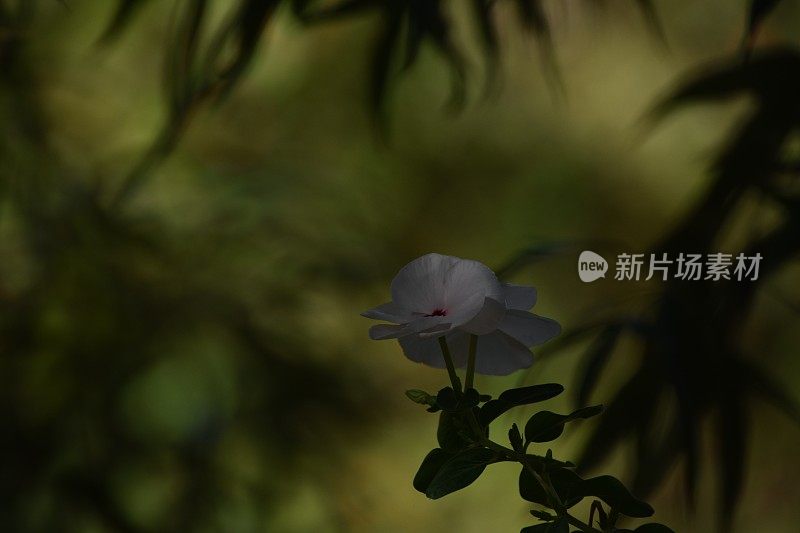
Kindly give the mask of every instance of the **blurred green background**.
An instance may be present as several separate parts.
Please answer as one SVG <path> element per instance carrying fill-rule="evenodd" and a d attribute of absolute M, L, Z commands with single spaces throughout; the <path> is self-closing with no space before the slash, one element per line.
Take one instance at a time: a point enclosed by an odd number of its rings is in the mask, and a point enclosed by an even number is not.
<path fill-rule="evenodd" d="M 654 127 L 641 118 L 690 68 L 738 49 L 748 2 L 674 0 L 660 10 L 668 48 L 653 35 L 634 8 L 619 2 L 602 9 L 590 2 L 550 2 L 554 49 L 564 90 L 555 89 L 535 40 L 516 29 L 510 13 L 499 11 L 503 46 L 500 70 L 488 97 L 482 94 L 486 74 L 469 25 L 460 25 L 470 65 L 467 108 L 455 115 L 442 108 L 450 86 L 442 59 L 428 46 L 412 69 L 390 87 L 388 137 L 378 135 L 366 103 L 367 66 L 376 18 L 365 16 L 305 28 L 283 9 L 264 36 L 249 70 L 222 104 L 199 108 L 175 147 L 126 205 L 107 211 L 103 202 L 145 152 L 163 124 L 163 49 L 176 13 L 172 2 L 151 2 L 115 43 L 97 45 L 116 7 L 112 1 L 31 2 L 25 25 L 0 27 L 0 181 L 0 321 L 0 369 L 4 456 L 1 509 L 6 531 L 457 532 L 515 531 L 530 523 L 529 508 L 517 495 L 515 467 L 494 466 L 473 486 L 434 503 L 412 489 L 411 478 L 435 438 L 435 419 L 404 398 L 406 388 L 439 389 L 447 380 L 443 372 L 411 364 L 394 342 L 370 342 L 360 311 L 387 300 L 389 282 L 401 265 L 429 251 L 473 258 L 497 268 L 524 249 L 543 243 L 612 242 L 621 251 L 643 251 L 681 217 L 708 181 L 709 163 L 750 103 L 744 99 L 686 109 Z M 799 518 L 800 428 L 764 404 L 754 403 L 744 491 L 736 513 L 736 532 L 795 532 Z M 539 287 L 538 312 L 572 328 L 606 306 L 632 305 L 653 287 L 609 281 L 583 285 L 575 274 L 576 251 L 570 250 L 518 270 L 512 280 Z M 772 347 L 759 361 L 795 393 L 800 383 L 796 313 L 767 294 L 759 297 L 752 344 Z M 658 520 L 681 532 L 711 532 L 715 518 L 714 455 L 706 451 L 694 512 L 687 503 L 677 468 L 651 499 Z M 526 375 L 478 379 L 479 389 L 495 393 L 522 380 L 572 384 L 585 342 L 543 359 Z M 783 4 L 759 37 L 765 43 L 799 36 L 800 4 Z M 637 357 L 624 347 L 593 399 L 602 403 Z M 573 427 L 556 447 L 559 457 L 573 459 L 593 421 Z M 796 269 L 769 283 L 765 290 L 798 302 Z M 732 232 L 770 221 L 743 209 Z M 624 478 L 626 447 L 622 447 L 604 470 Z M 551 402 L 555 409 L 568 409 L 567 398 Z"/>

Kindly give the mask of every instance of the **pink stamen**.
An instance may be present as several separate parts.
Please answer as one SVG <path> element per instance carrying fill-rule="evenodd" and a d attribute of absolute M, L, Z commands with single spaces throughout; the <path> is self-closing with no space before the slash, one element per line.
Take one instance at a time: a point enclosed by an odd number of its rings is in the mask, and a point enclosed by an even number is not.
<path fill-rule="evenodd" d="M 441 309 L 437 308 L 430 314 L 424 315 L 428 317 L 437 316 L 447 316 L 447 312 L 445 309 Z"/>

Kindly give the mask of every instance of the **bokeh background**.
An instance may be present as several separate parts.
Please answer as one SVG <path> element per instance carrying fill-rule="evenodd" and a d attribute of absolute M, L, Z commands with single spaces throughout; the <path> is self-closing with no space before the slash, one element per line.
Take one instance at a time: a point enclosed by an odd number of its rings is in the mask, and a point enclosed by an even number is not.
<path fill-rule="evenodd" d="M 646 283 L 579 282 L 574 265 L 582 247 L 610 253 L 647 251 L 682 220 L 712 179 L 714 161 L 754 103 L 745 96 L 681 108 L 660 121 L 647 121 L 648 112 L 699 66 L 739 52 L 749 2 L 722 0 L 660 2 L 661 36 L 631 2 L 547 2 L 553 49 L 520 28 L 510 7 L 495 14 L 502 44 L 494 76 L 486 66 L 474 26 L 457 1 L 449 9 L 467 65 L 465 107 L 449 109 L 450 71 L 434 46 L 425 45 L 410 70 L 392 78 L 379 120 L 370 103 L 370 64 L 378 18 L 365 14 L 307 26 L 281 6 L 267 27 L 251 61 L 226 98 L 196 107 L 170 147 L 146 164 L 136 190 L 120 202 L 114 196 L 160 135 L 169 116 L 164 94 L 172 72 L 164 56 L 180 18 L 181 1 L 148 2 L 113 40 L 101 40 L 119 4 L 107 1 L 1 1 L 0 10 L 0 384 L 3 457 L 0 515 L 2 531 L 459 532 L 515 531 L 531 522 L 511 465 L 492 466 L 477 484 L 434 503 L 410 486 L 418 464 L 435 442 L 435 418 L 404 398 L 406 388 L 436 390 L 447 382 L 444 373 L 409 363 L 394 342 L 369 342 L 362 310 L 387 300 L 389 280 L 403 263 L 431 251 L 478 259 L 497 269 L 513 261 L 508 280 L 539 287 L 537 310 L 571 330 L 613 310 L 636 314 L 660 286 Z M 740 455 L 743 483 L 729 527 L 733 532 L 795 532 L 800 518 L 800 427 L 786 412 L 754 399 L 745 406 L 749 430 Z M 789 261 L 759 287 L 743 349 L 795 399 L 800 398 L 797 265 Z M 657 519 L 679 532 L 709 532 L 720 524 L 719 464 L 712 414 L 698 414 L 697 491 L 687 497 L 685 459 L 678 457 L 649 494 Z M 574 392 L 592 333 L 543 353 L 531 371 L 504 378 L 478 378 L 478 388 L 492 394 L 519 383 L 560 381 Z M 634 337 L 620 341 L 591 399 L 606 404 L 643 358 Z M 730 242 L 773 226 L 782 214 L 762 199 L 747 197 L 725 223 Z M 800 4 L 784 1 L 759 32 L 759 47 L 798 39 Z M 629 480 L 635 442 L 627 436 L 607 450 L 599 469 Z M 573 426 L 557 444 L 557 457 L 578 459 L 596 421 Z M 575 398 L 568 393 L 547 406 L 567 410 Z M 209 25 L 237 3 L 219 1 Z M 523 413 L 506 415 L 505 423 L 525 421 Z M 709 375 L 726 380 L 721 366 Z"/>

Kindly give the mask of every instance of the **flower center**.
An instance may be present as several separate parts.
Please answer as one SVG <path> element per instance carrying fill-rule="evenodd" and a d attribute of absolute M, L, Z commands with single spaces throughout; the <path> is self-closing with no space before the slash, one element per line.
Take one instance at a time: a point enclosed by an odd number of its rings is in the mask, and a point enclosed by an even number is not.
<path fill-rule="evenodd" d="M 426 317 L 439 316 L 447 316 L 447 311 L 444 309 L 436 308 L 432 313 L 425 315 Z"/>

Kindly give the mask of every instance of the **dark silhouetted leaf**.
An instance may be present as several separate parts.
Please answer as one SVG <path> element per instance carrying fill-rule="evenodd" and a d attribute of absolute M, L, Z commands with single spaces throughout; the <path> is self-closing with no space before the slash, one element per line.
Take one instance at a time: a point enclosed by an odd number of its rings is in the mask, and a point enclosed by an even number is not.
<path fill-rule="evenodd" d="M 567 507 L 571 507 L 581 500 L 583 496 L 576 496 L 574 489 L 582 480 L 577 474 L 568 468 L 558 467 L 548 468 L 548 474 L 551 482 L 561 500 Z M 519 490 L 521 497 L 527 501 L 547 506 L 551 506 L 547 494 L 536 479 L 527 468 L 523 467 L 520 474 L 519 481 Z"/>
<path fill-rule="evenodd" d="M 536 413 L 530 417 L 525 427 L 525 437 L 528 442 L 534 442 L 538 443 L 551 441 L 559 437 L 563 432 L 565 423 L 575 420 L 590 418 L 602 412 L 603 407 L 600 405 L 579 409 L 567 415 L 562 415 L 548 411 L 543 411 Z"/>
<path fill-rule="evenodd" d="M 559 395 L 564 389 L 562 385 L 556 384 L 542 384 L 508 390 L 503 392 L 498 399 L 488 401 L 480 408 L 478 416 L 479 421 L 483 426 L 487 426 L 494 420 L 515 406 L 526 405 L 547 400 Z"/>
<path fill-rule="evenodd" d="M 534 509 L 529 511 L 531 515 L 543 521 L 553 521 L 556 519 L 556 515 L 551 514 L 551 513 L 546 511 Z"/>
<path fill-rule="evenodd" d="M 633 496 L 620 481 L 611 476 L 600 476 L 584 480 L 571 470 L 564 468 L 553 468 L 548 470 L 549 479 L 559 497 L 568 508 L 586 497 L 595 497 L 602 500 L 611 507 L 613 511 L 635 518 L 643 518 L 652 516 L 653 510 L 651 506 Z M 520 495 L 526 500 L 543 505 L 550 506 L 545 492 L 534 477 L 527 469 L 523 467 L 519 480 Z"/>
<path fill-rule="evenodd" d="M 498 399 L 509 403 L 516 406 L 522 405 L 526 405 L 547 400 L 557 396 L 563 392 L 564 388 L 561 384 L 549 383 L 551 384 L 541 384 L 512 389 L 507 390 L 500 394 Z"/>
<path fill-rule="evenodd" d="M 414 489 L 425 494 L 432 481 L 446 461 L 452 457 L 452 454 L 446 452 L 440 448 L 436 448 L 428 453 L 421 464 L 414 478 L 413 483 Z"/>
<path fill-rule="evenodd" d="M 513 449 L 518 452 L 522 450 L 524 446 L 523 439 L 517 424 L 513 424 L 509 432 L 508 436 Z"/>
<path fill-rule="evenodd" d="M 612 476 L 605 475 L 583 480 L 572 489 L 577 494 L 585 497 L 593 496 L 601 499 L 614 510 L 624 515 L 636 518 L 645 518 L 651 516 L 654 511 L 650 505 L 634 497 L 620 481 Z"/>
<path fill-rule="evenodd" d="M 528 526 L 522 529 L 520 533 L 569 533 L 569 528 L 567 520 L 558 519 L 554 521 L 542 524 Z"/>
<path fill-rule="evenodd" d="M 437 473 L 431 481 L 426 491 L 426 495 L 432 499 L 437 499 L 468 486 L 479 477 L 487 465 L 496 461 L 496 454 L 490 450 L 483 448 L 476 448 L 463 451 L 447 460 L 439 469 Z"/>
<path fill-rule="evenodd" d="M 433 406 L 436 402 L 436 397 L 430 395 L 424 391 L 415 389 L 405 391 L 406 396 L 412 401 L 419 404 Z"/>

